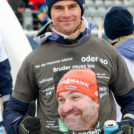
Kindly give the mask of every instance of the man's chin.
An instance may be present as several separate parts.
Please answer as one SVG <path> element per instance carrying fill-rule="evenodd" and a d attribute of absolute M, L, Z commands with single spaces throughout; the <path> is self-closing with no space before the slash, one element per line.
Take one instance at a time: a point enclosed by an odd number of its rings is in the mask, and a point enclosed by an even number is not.
<path fill-rule="evenodd" d="M 66 35 L 71 35 L 73 32 L 74 34 L 73 27 L 67 28 L 63 27 L 65 28 L 63 28 L 61 33 L 65 34 Z"/>
<path fill-rule="evenodd" d="M 65 124 L 66 128 L 69 130 L 74 131 L 78 131 L 78 127 L 72 123 L 68 124 Z"/>
<path fill-rule="evenodd" d="M 83 126 L 81 122 L 80 124 L 78 120 L 73 121 L 75 120 L 71 121 L 68 121 L 64 122 L 64 123 L 67 128 L 68 129 L 72 131 L 75 131 L 82 130 Z"/>

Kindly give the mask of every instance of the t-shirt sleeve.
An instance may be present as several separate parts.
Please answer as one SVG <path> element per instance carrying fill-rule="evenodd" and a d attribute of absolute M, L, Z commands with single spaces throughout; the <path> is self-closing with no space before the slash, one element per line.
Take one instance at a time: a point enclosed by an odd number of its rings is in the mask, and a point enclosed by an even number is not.
<path fill-rule="evenodd" d="M 113 76 L 111 78 L 110 83 L 109 87 L 110 85 L 110 88 L 116 96 L 121 96 L 127 93 L 134 87 L 134 83 L 131 76 L 129 72 L 126 64 L 124 60 L 121 55 L 117 53 L 117 55 L 116 59 L 114 63 L 113 70 Z"/>
<path fill-rule="evenodd" d="M 18 72 L 16 81 L 15 86 L 13 93 L 13 97 L 25 103 L 29 103 L 31 101 L 35 100 L 37 98 L 38 94 L 38 86 L 36 84 L 36 80 L 35 80 L 33 68 L 31 64 L 30 65 L 28 61 L 26 58 L 22 64 L 21 68 L 19 70 L 19 72 Z"/>

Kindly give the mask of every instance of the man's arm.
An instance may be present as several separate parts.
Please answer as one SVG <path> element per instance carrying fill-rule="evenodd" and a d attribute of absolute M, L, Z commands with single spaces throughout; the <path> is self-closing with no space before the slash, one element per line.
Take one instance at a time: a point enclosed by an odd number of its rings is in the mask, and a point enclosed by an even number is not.
<path fill-rule="evenodd" d="M 2 95 L 4 104 L 4 109 L 9 99 L 12 92 L 12 80 L 11 71 L 10 73 L 11 69 L 10 64 L 8 59 L 7 54 L 5 50 L 3 41 L 2 40 L 1 35 L 0 38 L 0 94 Z"/>
<path fill-rule="evenodd" d="M 134 88 L 127 93 L 127 94 L 120 96 L 115 96 L 116 99 L 118 103 L 121 107 L 121 111 L 124 117 L 125 114 L 130 114 L 134 115 Z M 125 116 L 127 117 L 122 120 L 128 120 L 130 123 L 131 121 L 131 123 L 133 126 L 134 128 L 134 117 L 133 119 L 130 117 Z"/>
<path fill-rule="evenodd" d="M 4 124 L 7 134 L 17 134 L 17 129 L 19 124 L 21 120 L 26 114 L 27 110 L 28 112 L 28 108 L 29 104 L 28 103 L 24 103 L 16 99 L 11 96 L 11 97 L 5 110 L 4 111 Z"/>
<path fill-rule="evenodd" d="M 12 78 L 10 72 L 10 65 L 8 59 L 5 60 L 1 62 L 0 63 L 0 71 L 1 69 L 0 74 L 0 94 L 3 96 L 7 95 L 12 93 Z"/>

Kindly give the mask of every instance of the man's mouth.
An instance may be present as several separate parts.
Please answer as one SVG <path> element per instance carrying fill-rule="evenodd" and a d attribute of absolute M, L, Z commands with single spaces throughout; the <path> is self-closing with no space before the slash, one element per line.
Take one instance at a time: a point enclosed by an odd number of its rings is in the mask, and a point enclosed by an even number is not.
<path fill-rule="evenodd" d="M 79 115 L 80 114 L 72 114 L 64 116 L 64 119 L 67 121 L 76 121 L 78 119 Z"/>
<path fill-rule="evenodd" d="M 60 20 L 60 22 L 65 23 L 70 23 L 74 21 L 72 20 Z"/>

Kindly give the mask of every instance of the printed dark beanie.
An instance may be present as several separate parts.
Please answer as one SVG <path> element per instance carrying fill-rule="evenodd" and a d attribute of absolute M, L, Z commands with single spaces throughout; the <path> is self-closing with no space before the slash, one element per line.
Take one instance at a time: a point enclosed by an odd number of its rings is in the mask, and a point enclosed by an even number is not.
<path fill-rule="evenodd" d="M 52 5 L 57 2 L 62 0 L 46 0 L 45 4 L 46 2 L 46 8 L 48 16 L 51 18 L 50 12 L 51 10 Z M 80 5 L 82 12 L 82 16 L 84 14 L 85 6 L 85 0 L 75 0 L 77 3 L 78 1 L 78 4 Z"/>
<path fill-rule="evenodd" d="M 133 17 L 130 12 L 126 9 L 122 7 L 118 6 L 114 7 L 112 7 L 106 15 L 104 21 L 104 30 L 106 35 L 109 39 L 113 40 L 117 38 L 122 36 L 126 36 L 132 34 L 134 29 L 133 18 Z"/>

